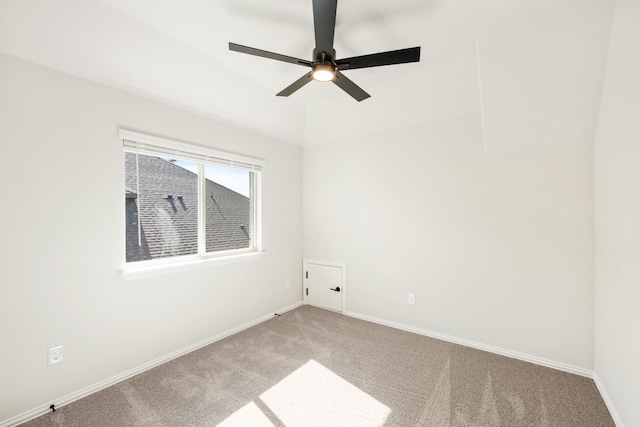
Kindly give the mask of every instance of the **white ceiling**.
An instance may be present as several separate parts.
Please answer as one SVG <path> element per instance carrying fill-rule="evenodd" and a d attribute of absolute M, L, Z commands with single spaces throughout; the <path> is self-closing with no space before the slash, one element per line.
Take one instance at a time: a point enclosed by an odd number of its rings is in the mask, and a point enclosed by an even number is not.
<path fill-rule="evenodd" d="M 480 112 L 482 79 L 513 63 L 514 53 L 548 63 L 560 71 L 574 70 L 585 85 L 600 84 L 605 60 L 610 1 L 583 0 L 339 0 L 335 44 L 338 58 L 416 46 L 422 46 L 421 63 L 347 71 L 346 75 L 373 96 L 359 104 L 331 83 L 313 82 L 286 99 L 274 95 L 308 71 L 303 67 L 228 51 L 228 41 L 309 60 L 314 46 L 311 0 L 33 0 L 0 0 L 0 51 L 68 73 L 156 99 L 272 135 L 284 141 L 300 145 L 320 143 L 330 134 L 340 138 L 353 138 L 374 132 Z M 497 55 L 505 45 L 513 47 L 514 40 L 524 40 L 522 50 L 516 45 L 507 56 Z M 494 61 L 483 69 L 485 49 Z M 567 73 L 567 84 L 577 78 Z M 586 100 L 575 100 L 576 109 Z"/>

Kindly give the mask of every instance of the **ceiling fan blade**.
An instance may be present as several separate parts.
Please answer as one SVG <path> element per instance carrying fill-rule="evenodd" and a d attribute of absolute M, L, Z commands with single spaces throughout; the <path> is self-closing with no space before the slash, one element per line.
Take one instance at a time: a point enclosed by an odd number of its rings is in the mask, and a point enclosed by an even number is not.
<path fill-rule="evenodd" d="M 414 47 L 405 49 L 384 52 L 348 58 L 345 58 L 335 61 L 336 65 L 339 70 L 345 70 L 372 67 L 414 62 L 419 62 L 420 58 L 420 47 Z"/>
<path fill-rule="evenodd" d="M 333 59 L 333 45 L 336 20 L 337 0 L 313 0 L 313 10 L 316 47 L 314 51 L 314 59 L 322 59 L 317 57 L 324 51 L 327 55 L 329 60 Z"/>
<path fill-rule="evenodd" d="M 271 59 L 295 64 L 304 66 L 311 67 L 312 63 L 309 61 L 297 58 L 279 54 L 267 51 L 245 46 L 229 42 L 229 49 L 233 51 Z"/>
<path fill-rule="evenodd" d="M 275 96 L 289 96 L 312 80 L 313 80 L 312 72 L 309 72 L 286 88 L 277 94 Z"/>
<path fill-rule="evenodd" d="M 336 70 L 334 79 L 332 81 L 338 86 L 359 102 L 370 97 L 371 96 L 341 73 Z"/>

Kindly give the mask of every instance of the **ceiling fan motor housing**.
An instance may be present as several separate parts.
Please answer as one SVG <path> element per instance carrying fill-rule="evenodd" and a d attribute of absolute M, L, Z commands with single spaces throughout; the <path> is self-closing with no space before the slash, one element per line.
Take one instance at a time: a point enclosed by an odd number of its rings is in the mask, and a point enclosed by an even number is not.
<path fill-rule="evenodd" d="M 327 62 L 334 63 L 334 61 L 336 57 L 336 52 L 334 48 L 331 53 L 329 53 L 323 50 L 317 49 L 319 48 L 315 48 L 314 47 L 312 56 L 314 59 L 314 63 L 320 63 Z"/>

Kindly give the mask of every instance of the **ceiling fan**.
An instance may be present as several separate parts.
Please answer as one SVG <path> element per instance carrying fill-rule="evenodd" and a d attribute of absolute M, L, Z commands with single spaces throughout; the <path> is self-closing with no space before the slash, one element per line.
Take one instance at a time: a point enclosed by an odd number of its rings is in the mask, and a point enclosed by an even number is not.
<path fill-rule="evenodd" d="M 361 101 L 371 96 L 345 76 L 342 71 L 354 69 L 415 62 L 420 60 L 420 47 L 416 47 L 353 57 L 348 58 L 336 59 L 335 51 L 333 47 L 336 20 L 337 0 L 313 0 L 313 9 L 315 40 L 316 44 L 310 61 L 241 45 L 229 42 L 229 50 L 290 63 L 312 68 L 311 71 L 277 94 L 277 96 L 289 96 L 312 80 L 323 81 L 331 81 L 355 99 Z"/>

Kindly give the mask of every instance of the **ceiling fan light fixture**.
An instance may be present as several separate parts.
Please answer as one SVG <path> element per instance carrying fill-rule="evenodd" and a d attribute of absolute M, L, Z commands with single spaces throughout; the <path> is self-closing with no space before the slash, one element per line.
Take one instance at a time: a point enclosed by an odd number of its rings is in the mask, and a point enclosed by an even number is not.
<path fill-rule="evenodd" d="M 331 63 L 320 63 L 313 66 L 313 73 L 312 75 L 315 80 L 320 81 L 327 82 L 325 81 L 330 81 L 334 78 L 335 74 L 335 70 Z"/>

